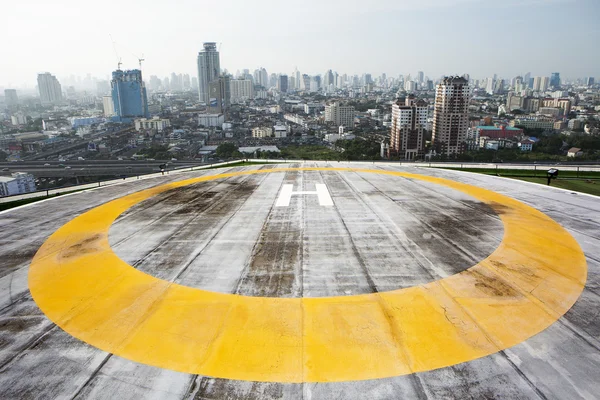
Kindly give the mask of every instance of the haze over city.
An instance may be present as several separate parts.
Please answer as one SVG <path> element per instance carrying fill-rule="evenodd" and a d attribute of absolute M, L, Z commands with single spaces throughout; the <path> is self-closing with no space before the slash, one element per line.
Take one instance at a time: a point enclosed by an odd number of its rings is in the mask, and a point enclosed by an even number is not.
<path fill-rule="evenodd" d="M 181 1 L 176 4 L 159 1 L 103 2 L 100 7 L 73 0 L 61 0 L 49 3 L 41 0 L 26 0 L 12 4 L 0 30 L 7 56 L 0 66 L 0 87 L 35 88 L 37 73 L 49 71 L 59 77 L 89 74 L 106 80 L 118 63 L 112 39 L 125 68 L 137 68 L 137 57 L 145 56 L 144 75 L 166 76 L 174 71 L 196 75 L 196 58 L 204 41 L 214 41 L 221 44 L 221 66 L 234 74 L 237 69 L 264 67 L 273 72 L 290 73 L 297 66 L 302 73 L 318 74 L 330 69 L 351 74 L 409 74 L 421 70 L 434 79 L 442 75 L 468 73 L 472 76 L 483 77 L 495 74 L 511 77 L 531 71 L 533 75 L 547 75 L 552 71 L 560 71 L 564 78 L 600 76 L 600 56 L 595 49 L 600 39 L 597 19 L 600 14 L 600 2 L 593 0 L 511 0 L 502 2 L 483 0 L 364 1 L 328 2 L 308 0 L 294 6 L 284 2 L 265 0 L 249 2 L 236 0 L 223 4 L 205 1 Z"/>

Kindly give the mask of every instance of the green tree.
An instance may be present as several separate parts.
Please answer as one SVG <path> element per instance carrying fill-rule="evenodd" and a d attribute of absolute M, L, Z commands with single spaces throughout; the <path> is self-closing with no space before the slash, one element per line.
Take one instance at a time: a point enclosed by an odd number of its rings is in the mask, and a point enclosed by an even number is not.
<path fill-rule="evenodd" d="M 241 153 L 239 153 L 238 146 L 232 143 L 226 142 L 228 143 L 223 143 L 218 146 L 216 150 L 216 155 L 221 158 L 228 158 L 241 155 Z"/>

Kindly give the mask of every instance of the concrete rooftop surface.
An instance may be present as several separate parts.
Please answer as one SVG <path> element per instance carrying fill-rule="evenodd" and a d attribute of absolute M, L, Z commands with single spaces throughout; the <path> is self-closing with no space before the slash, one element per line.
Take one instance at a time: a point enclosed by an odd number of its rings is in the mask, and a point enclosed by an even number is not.
<path fill-rule="evenodd" d="M 62 196 L 0 213 L 0 399 L 467 399 L 600 399 L 600 198 L 504 178 L 454 171 L 371 163 L 306 162 L 186 172 L 124 183 Z"/>

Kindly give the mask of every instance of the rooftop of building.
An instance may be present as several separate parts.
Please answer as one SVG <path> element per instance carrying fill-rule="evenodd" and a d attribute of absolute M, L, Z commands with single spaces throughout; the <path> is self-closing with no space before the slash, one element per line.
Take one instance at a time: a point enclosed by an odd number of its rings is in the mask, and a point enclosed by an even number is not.
<path fill-rule="evenodd" d="M 509 126 L 503 126 L 499 127 L 493 126 L 478 126 L 475 128 L 485 130 L 504 130 L 521 131 L 522 129 Z"/>

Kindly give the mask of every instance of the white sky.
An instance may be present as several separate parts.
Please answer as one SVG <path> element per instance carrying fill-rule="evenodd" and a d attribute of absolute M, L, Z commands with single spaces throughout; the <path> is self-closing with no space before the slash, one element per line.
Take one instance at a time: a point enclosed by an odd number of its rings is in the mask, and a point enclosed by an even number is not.
<path fill-rule="evenodd" d="M 442 75 L 468 73 L 475 77 L 498 75 L 510 77 L 531 71 L 533 75 L 547 75 L 557 70 L 564 77 L 600 76 L 600 0 L 344 0 L 306 0 L 291 2 L 276 0 L 239 0 L 211 1 L 201 0 L 141 1 L 25 0 L 5 2 L 0 34 L 3 39 L 2 54 L 0 61 L 0 87 L 34 87 L 38 72 L 48 71 L 59 77 L 90 74 L 107 79 L 117 63 L 110 36 L 115 40 L 124 68 L 137 68 L 137 55 L 144 54 L 143 76 L 158 75 L 161 79 L 173 72 L 196 75 L 196 56 L 204 41 L 221 42 L 221 66 L 234 74 L 238 69 L 264 67 L 270 72 L 291 73 L 296 65 L 302 73 L 321 74 L 330 68 L 340 73 L 359 74 L 368 72 L 376 76 L 384 72 L 392 76 L 423 71 L 433 79 Z"/>

